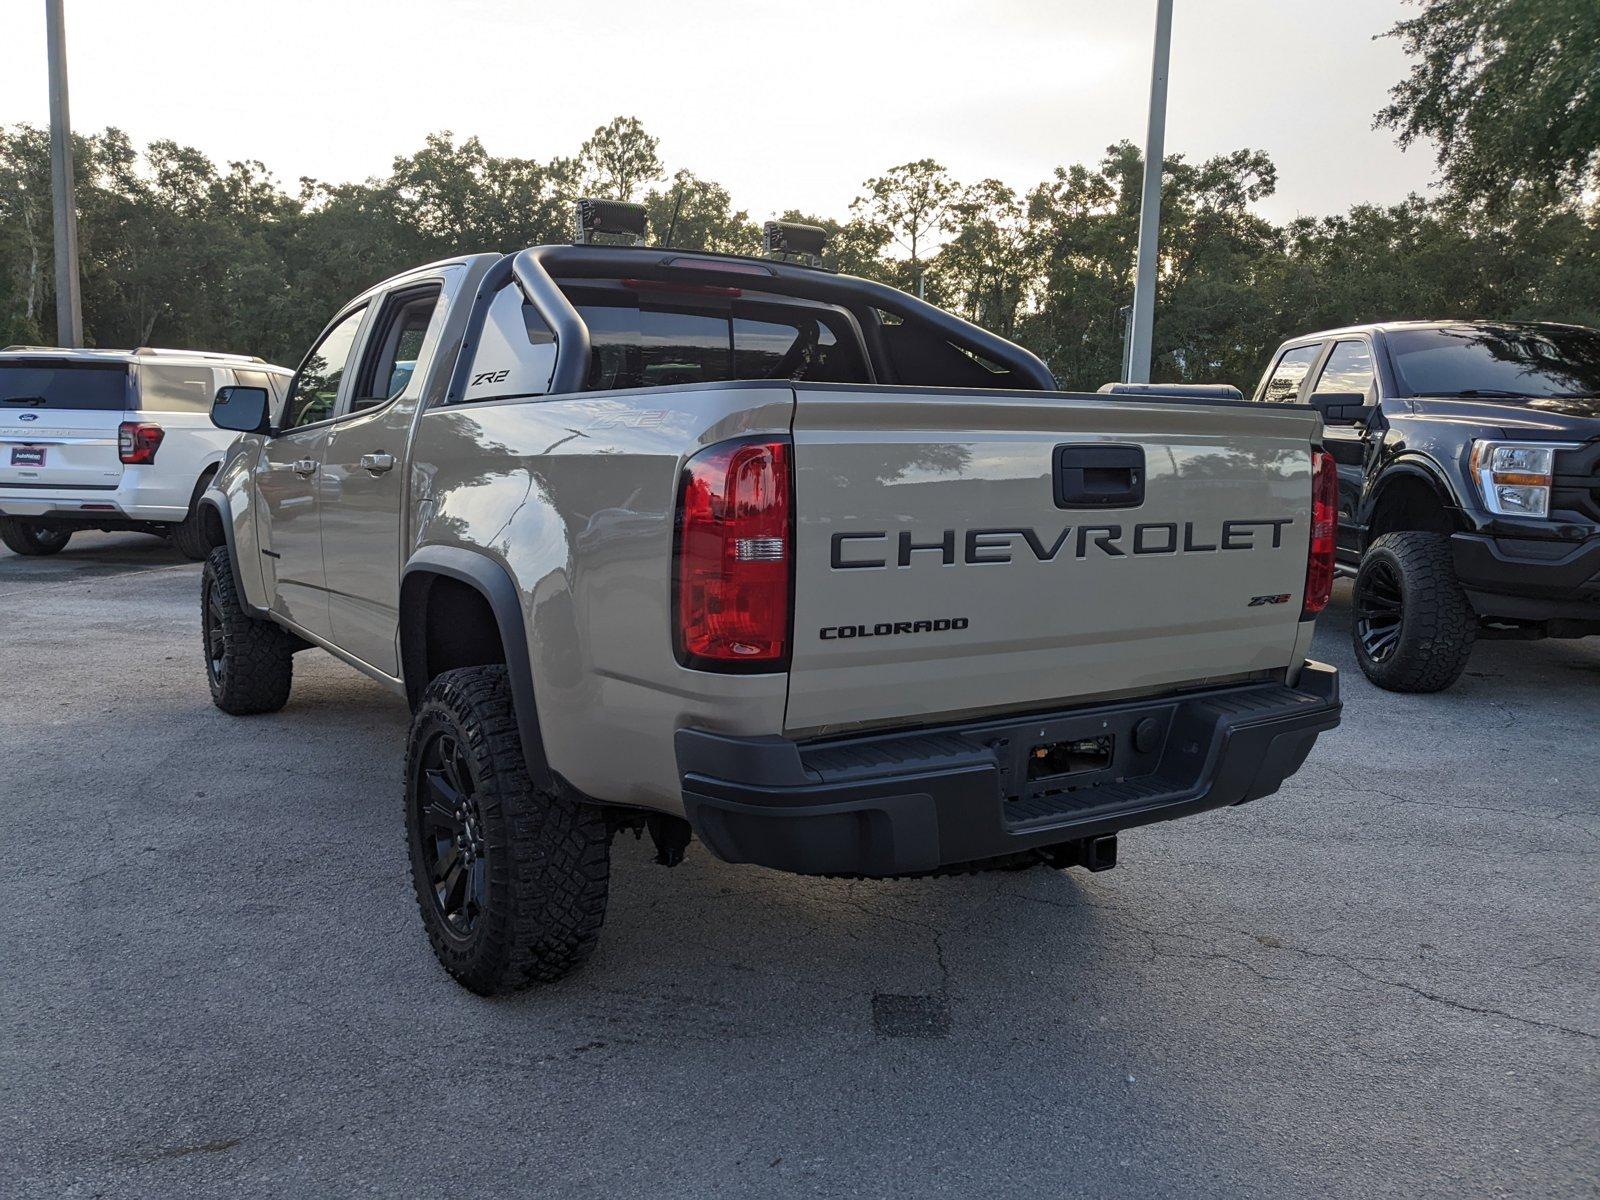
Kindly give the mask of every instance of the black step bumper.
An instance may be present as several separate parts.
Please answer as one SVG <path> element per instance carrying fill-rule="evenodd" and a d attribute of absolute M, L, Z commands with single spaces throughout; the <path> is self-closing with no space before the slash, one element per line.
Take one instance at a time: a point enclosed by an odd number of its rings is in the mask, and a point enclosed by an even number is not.
<path fill-rule="evenodd" d="M 677 733 L 676 749 L 687 816 L 700 839 L 717 857 L 805 874 L 886 875 L 908 874 L 1081 840 L 1269 795 L 1303 764 L 1318 735 L 1340 723 L 1337 670 L 1308 661 L 1295 687 L 1265 682 L 1037 715 L 800 743 L 780 738 L 737 738 L 687 728 Z M 1073 774 L 1029 778 L 1037 746 L 1109 738 L 1109 766 Z"/>

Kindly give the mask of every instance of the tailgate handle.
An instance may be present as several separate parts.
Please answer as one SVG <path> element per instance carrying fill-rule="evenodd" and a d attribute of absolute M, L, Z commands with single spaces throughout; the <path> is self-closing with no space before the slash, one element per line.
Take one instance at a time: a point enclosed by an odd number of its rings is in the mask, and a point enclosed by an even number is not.
<path fill-rule="evenodd" d="M 1055 447 L 1053 462 L 1054 498 L 1057 508 L 1135 508 L 1143 504 L 1145 481 L 1144 448 L 1133 445 L 1095 444 L 1065 444 Z"/>

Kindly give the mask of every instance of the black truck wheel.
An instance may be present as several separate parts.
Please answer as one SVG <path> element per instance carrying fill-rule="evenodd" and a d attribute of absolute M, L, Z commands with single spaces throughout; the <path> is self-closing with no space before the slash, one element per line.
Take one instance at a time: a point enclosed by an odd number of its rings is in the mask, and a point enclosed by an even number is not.
<path fill-rule="evenodd" d="M 22 556 L 45 556 L 60 552 L 70 542 L 71 529 L 53 528 L 19 518 L 0 517 L 0 541 L 15 553 Z"/>
<path fill-rule="evenodd" d="M 560 979 L 581 964 L 596 946 L 607 903 L 610 829 L 600 808 L 535 787 L 526 768 L 505 666 L 495 665 L 449 670 L 430 682 L 412 720 L 407 753 L 406 827 L 412 881 L 428 938 L 441 964 L 460 984 L 484 996 Z"/>
<path fill-rule="evenodd" d="M 1378 537 L 1365 553 L 1354 584 L 1352 638 L 1356 659 L 1367 678 L 1383 689 L 1401 692 L 1434 692 L 1451 686 L 1464 670 L 1476 635 L 1477 620 L 1455 575 L 1448 538 L 1428 532 L 1401 532 Z"/>
<path fill-rule="evenodd" d="M 233 715 L 248 715 L 278 711 L 287 701 L 292 683 L 294 638 L 274 623 L 253 617 L 245 608 L 237 592 L 228 549 L 224 545 L 209 553 L 202 574 L 202 628 L 205 663 L 212 698 L 217 707 Z"/>

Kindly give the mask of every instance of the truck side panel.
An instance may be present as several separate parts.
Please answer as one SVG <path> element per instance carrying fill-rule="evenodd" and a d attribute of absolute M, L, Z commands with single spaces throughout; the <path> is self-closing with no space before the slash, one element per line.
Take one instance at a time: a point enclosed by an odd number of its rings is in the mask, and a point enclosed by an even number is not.
<path fill-rule="evenodd" d="M 459 546 L 485 553 L 508 567 L 521 592 L 540 722 L 551 767 L 583 793 L 605 801 L 682 812 L 672 734 L 683 725 L 749 736 L 780 733 L 787 679 L 782 673 L 735 676 L 685 670 L 673 657 L 671 582 L 677 490 L 682 464 L 702 446 L 746 435 L 789 434 L 794 393 L 786 383 L 673 388 L 430 408 L 419 420 L 412 455 L 416 543 Z"/>

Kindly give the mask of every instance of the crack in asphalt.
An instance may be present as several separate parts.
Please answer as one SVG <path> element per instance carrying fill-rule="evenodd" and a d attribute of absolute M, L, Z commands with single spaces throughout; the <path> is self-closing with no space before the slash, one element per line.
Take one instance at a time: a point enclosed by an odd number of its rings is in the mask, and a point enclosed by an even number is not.
<path fill-rule="evenodd" d="M 1404 805 L 1460 811 L 1478 811 L 1555 822 L 1564 822 L 1573 817 L 1598 818 L 1600 813 L 1585 809 L 1571 809 L 1556 811 L 1466 803 L 1404 795 L 1363 784 L 1351 782 L 1335 769 L 1325 768 L 1328 774 L 1339 781 L 1345 791 L 1351 794 L 1381 797 L 1390 803 L 1377 806 L 1376 811 L 1380 812 L 1397 805 Z M 1577 824 L 1566 826 L 1592 839 L 1600 840 L 1600 833 Z"/>
<path fill-rule="evenodd" d="M 1270 945 L 1260 940 L 1262 936 L 1234 931 L 1253 938 L 1266 949 L 1283 951 L 1307 959 L 1328 961 L 1344 968 L 1370 983 L 1407 992 L 1417 997 L 1458 1011 L 1500 1018 L 1516 1023 L 1566 1034 L 1588 1040 L 1600 1040 L 1600 1034 L 1555 1022 L 1541 1020 L 1490 1007 L 1474 1005 L 1402 980 L 1389 978 L 1360 967 L 1357 962 L 1398 962 L 1395 958 L 1343 955 L 1280 942 Z M 1184 951 L 1158 945 L 1160 938 L 1171 938 L 1200 943 L 1207 942 L 1204 937 L 1171 929 L 1149 928 L 1108 907 L 1082 900 L 1072 903 L 1064 903 L 1045 897 L 1005 890 L 1001 895 L 1064 909 L 1094 908 L 1125 928 L 1138 933 L 1148 940 L 1151 952 L 1150 963 L 1160 959 L 1184 959 L 1200 962 L 1223 962 L 1240 967 L 1264 982 L 1293 982 L 1295 977 L 1270 973 L 1243 959 L 1212 946 L 1202 951 Z"/>

